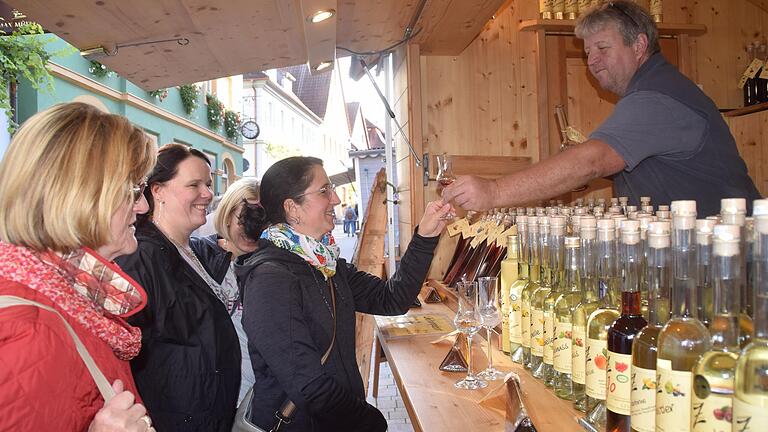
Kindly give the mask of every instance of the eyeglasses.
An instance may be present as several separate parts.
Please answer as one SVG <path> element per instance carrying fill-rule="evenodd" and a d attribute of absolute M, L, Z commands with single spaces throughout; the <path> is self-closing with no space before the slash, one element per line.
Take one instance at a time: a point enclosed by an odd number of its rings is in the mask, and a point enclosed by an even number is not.
<path fill-rule="evenodd" d="M 323 194 L 326 198 L 330 198 L 335 191 L 337 185 L 331 184 L 333 183 L 328 183 L 316 191 L 306 192 L 296 196 L 297 199 L 311 194 Z"/>
<path fill-rule="evenodd" d="M 640 24 L 638 23 L 636 19 L 625 10 L 625 8 L 620 6 L 620 5 L 613 2 L 609 2 L 607 7 L 611 7 L 617 10 L 624 16 L 630 20 L 635 26 L 637 28 L 641 28 Z"/>
<path fill-rule="evenodd" d="M 133 185 L 132 188 L 132 192 L 133 202 L 135 203 L 139 202 L 148 184 L 146 179 L 144 181 L 137 185 Z"/>

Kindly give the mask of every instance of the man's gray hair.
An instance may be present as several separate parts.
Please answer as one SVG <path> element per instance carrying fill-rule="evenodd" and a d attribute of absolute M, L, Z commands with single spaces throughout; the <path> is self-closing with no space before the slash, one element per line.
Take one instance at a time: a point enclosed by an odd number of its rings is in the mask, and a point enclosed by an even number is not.
<path fill-rule="evenodd" d="M 658 41 L 658 29 L 648 12 L 632 1 L 621 0 L 606 2 L 592 8 L 578 18 L 575 28 L 575 33 L 578 38 L 582 39 L 605 29 L 607 25 L 614 24 L 621 35 L 626 46 L 633 44 L 640 34 L 646 34 L 649 42 L 645 53 L 649 56 L 661 50 Z"/>

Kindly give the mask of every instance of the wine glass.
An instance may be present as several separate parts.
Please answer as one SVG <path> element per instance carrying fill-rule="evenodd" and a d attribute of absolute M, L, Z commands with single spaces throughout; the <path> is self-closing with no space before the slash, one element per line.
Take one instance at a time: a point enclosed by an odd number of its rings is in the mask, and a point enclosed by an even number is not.
<path fill-rule="evenodd" d="M 457 282 L 458 294 L 458 306 L 457 313 L 454 319 L 454 323 L 459 331 L 466 335 L 468 348 L 468 358 L 467 376 L 454 384 L 455 388 L 472 390 L 486 387 L 487 383 L 478 379 L 472 372 L 472 338 L 479 330 L 482 325 L 482 317 L 478 311 L 477 302 L 477 282 Z"/>
<path fill-rule="evenodd" d="M 454 182 L 456 178 L 452 171 L 452 161 L 450 156 L 446 153 L 436 155 L 438 169 L 438 173 L 436 179 L 439 185 L 438 188 L 438 193 L 442 194 L 442 188 L 448 186 Z M 440 219 L 442 220 L 452 220 L 455 218 L 455 214 L 450 213 Z"/>
<path fill-rule="evenodd" d="M 505 375 L 493 367 L 492 350 L 492 342 L 491 333 L 493 328 L 501 323 L 500 307 L 499 300 L 498 281 L 498 277 L 480 277 L 478 280 L 478 309 L 483 321 L 483 325 L 487 332 L 487 337 L 488 367 L 477 375 L 479 378 L 487 380 L 496 380 L 501 378 Z"/>

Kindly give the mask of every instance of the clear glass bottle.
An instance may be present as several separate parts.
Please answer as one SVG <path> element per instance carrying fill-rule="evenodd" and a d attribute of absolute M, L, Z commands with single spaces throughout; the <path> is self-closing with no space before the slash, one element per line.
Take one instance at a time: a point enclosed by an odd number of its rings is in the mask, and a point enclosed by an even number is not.
<path fill-rule="evenodd" d="M 701 356 L 711 348 L 710 336 L 705 326 L 697 319 L 696 282 L 696 267 L 694 237 L 696 214 L 696 201 L 672 201 L 673 222 L 672 237 L 673 279 L 671 306 L 671 318 L 664 326 L 659 334 L 657 353 L 657 394 L 656 429 L 668 432 L 689 432 L 691 428 L 691 417 L 692 369 Z"/>
<path fill-rule="evenodd" d="M 570 236 L 565 238 L 564 276 L 562 293 L 555 302 L 555 338 L 553 344 L 554 368 L 554 385 L 556 396 L 568 400 L 573 400 L 572 370 L 572 357 L 573 313 L 576 307 L 581 301 L 583 296 L 580 284 L 580 275 L 579 271 L 580 263 L 580 237 Z"/>
<path fill-rule="evenodd" d="M 716 225 L 714 229 L 713 242 L 712 276 L 714 313 L 709 329 L 711 334 L 712 350 L 705 353 L 693 368 L 694 379 L 692 401 L 692 431 L 697 432 L 730 432 L 732 424 L 732 407 L 735 370 L 738 358 L 739 344 L 738 336 L 739 284 L 742 279 L 740 260 L 740 228 L 736 225 Z"/>
<path fill-rule="evenodd" d="M 655 432 L 655 407 L 657 387 L 656 367 L 658 334 L 669 318 L 669 295 L 672 282 L 670 243 L 670 223 L 665 221 L 650 222 L 647 233 L 648 241 L 647 281 L 649 292 L 649 324 L 636 335 L 632 347 L 632 381 L 631 404 L 631 429 L 636 432 Z"/>
<path fill-rule="evenodd" d="M 586 396 L 585 392 L 586 380 L 586 357 L 587 319 L 599 305 L 597 276 L 596 219 L 592 216 L 581 216 L 579 223 L 580 245 L 580 284 L 584 296 L 574 310 L 572 316 L 573 327 L 572 338 L 572 380 L 574 407 L 581 412 L 586 412 Z"/>
<path fill-rule="evenodd" d="M 649 214 L 643 214 L 636 219 L 640 222 L 640 242 L 642 254 L 641 272 L 640 277 L 641 301 L 641 308 L 644 318 L 648 319 L 649 314 L 648 310 L 649 298 L 648 281 L 646 280 L 647 276 L 647 264 L 649 249 L 647 235 L 648 226 L 655 218 Z"/>
<path fill-rule="evenodd" d="M 539 242 L 540 238 L 538 220 L 536 216 L 530 215 L 526 217 L 527 223 L 528 241 L 526 247 L 528 255 L 529 279 L 521 294 L 521 328 L 523 352 L 523 358 L 522 363 L 526 369 L 531 370 L 532 364 L 531 347 L 533 342 L 531 338 L 532 322 L 532 312 L 531 303 L 533 299 L 533 294 L 539 287 L 540 268 L 539 251 Z"/>
<path fill-rule="evenodd" d="M 746 200 L 742 198 L 727 198 L 721 200 L 721 224 L 739 225 L 741 232 L 740 253 L 741 281 L 739 285 L 740 289 L 740 298 L 745 299 L 750 299 L 753 297 L 751 293 L 751 288 L 747 283 L 747 262 L 745 258 L 747 246 L 746 213 Z M 739 338 L 739 343 L 742 348 L 750 342 L 753 328 L 752 320 L 751 301 L 742 301 L 740 306 L 739 323 L 740 327 Z"/>
<path fill-rule="evenodd" d="M 512 298 L 510 294 L 511 287 L 519 278 L 519 246 L 518 235 L 508 235 L 506 241 L 506 254 L 505 258 L 500 264 L 500 287 L 502 303 L 501 307 L 502 323 L 502 333 L 501 337 L 502 345 L 502 351 L 509 356 L 511 348 L 511 319 L 513 318 L 512 311 Z M 519 332 L 519 321 L 517 321 L 517 329 Z M 519 342 L 516 346 L 520 347 Z"/>
<path fill-rule="evenodd" d="M 713 291 L 711 277 L 712 243 L 712 234 L 716 221 L 709 219 L 698 219 L 696 222 L 696 229 L 695 233 L 696 245 L 697 275 L 696 274 L 697 292 L 697 313 L 701 322 L 708 327 L 713 315 Z"/>
<path fill-rule="evenodd" d="M 648 324 L 642 315 L 641 306 L 640 277 L 642 266 L 642 252 L 640 242 L 639 220 L 624 220 L 621 225 L 621 238 L 624 280 L 621 295 L 621 315 L 609 327 L 607 336 L 608 358 L 606 404 L 606 431 L 613 432 L 630 432 L 632 344 L 636 334 Z"/>
<path fill-rule="evenodd" d="M 760 432 L 765 431 L 768 420 L 768 215 L 759 215 L 756 202 L 754 213 L 755 217 L 754 224 L 755 235 L 753 250 L 753 280 L 754 298 L 753 302 L 754 320 L 754 332 L 752 340 L 741 352 L 737 363 L 733 403 L 733 430 L 741 432 Z"/>
<path fill-rule="evenodd" d="M 544 327 L 544 300 L 552 288 L 551 281 L 550 256 L 549 251 L 549 220 L 547 216 L 538 216 L 539 228 L 539 237 L 538 246 L 540 265 L 540 269 L 539 286 L 531 295 L 531 368 L 533 376 L 540 379 L 543 379 L 544 365 L 543 361 L 545 340 Z"/>
<path fill-rule="evenodd" d="M 564 243 L 566 219 L 562 216 L 550 216 L 550 239 L 549 243 L 551 276 L 551 289 L 544 299 L 543 307 L 544 323 L 544 333 L 543 378 L 546 386 L 550 387 L 554 387 L 554 358 L 553 343 L 556 337 L 555 328 L 555 304 L 560 295 L 563 290 L 564 258 Z"/>
<path fill-rule="evenodd" d="M 589 317 L 587 323 L 586 368 L 587 420 L 593 427 L 603 430 L 605 426 L 606 411 L 605 402 L 606 395 L 607 343 L 607 335 L 609 327 L 619 316 L 619 312 L 610 295 L 611 291 L 619 291 L 622 283 L 616 253 L 615 228 L 613 219 L 599 219 L 597 223 L 598 233 L 598 267 L 597 265 L 599 306 Z"/>

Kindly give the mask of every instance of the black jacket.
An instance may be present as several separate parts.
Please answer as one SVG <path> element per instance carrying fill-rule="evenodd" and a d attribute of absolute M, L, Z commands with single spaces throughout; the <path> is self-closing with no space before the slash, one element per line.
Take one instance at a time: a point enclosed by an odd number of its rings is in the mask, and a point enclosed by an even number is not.
<path fill-rule="evenodd" d="M 288 396 L 297 405 L 297 413 L 292 422 L 280 431 L 384 431 L 387 427 L 386 420 L 376 408 L 366 403 L 363 384 L 356 361 L 355 334 L 356 321 L 355 312 L 383 315 L 397 315 L 405 313 L 416 297 L 426 276 L 438 238 L 425 238 L 416 234 L 401 261 L 399 270 L 388 281 L 360 271 L 343 259 L 338 260 L 336 273 L 333 279 L 336 289 L 336 329 L 334 346 L 326 363 L 321 366 L 321 358 L 330 345 L 333 334 L 330 291 L 321 273 L 298 256 L 265 240 L 260 240 L 258 249 L 237 271 L 244 297 L 243 324 L 249 339 L 248 344 L 255 375 L 252 420 L 267 431 L 274 425 L 274 413 Z"/>
<path fill-rule="evenodd" d="M 117 259 L 117 263 L 147 291 L 148 305 L 139 313 L 129 319 L 130 323 L 142 329 L 142 349 L 131 365 L 137 387 L 158 432 L 197 431 L 213 431 L 230 432 L 240 385 L 240 351 L 237 335 L 226 308 L 200 276 L 184 260 L 173 245 L 152 223 L 137 227 L 138 250 L 134 253 Z"/>

